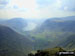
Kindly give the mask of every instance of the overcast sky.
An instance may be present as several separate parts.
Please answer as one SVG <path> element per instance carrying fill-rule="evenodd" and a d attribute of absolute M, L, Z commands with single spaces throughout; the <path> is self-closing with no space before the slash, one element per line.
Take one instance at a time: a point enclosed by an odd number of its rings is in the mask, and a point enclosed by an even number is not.
<path fill-rule="evenodd" d="M 73 16 L 75 16 L 75 0 L 0 0 L 0 18 L 6 18 L 10 19 L 11 18 L 17 17 L 28 18 L 26 19 L 31 18 L 45 18 L 58 17 Z"/>

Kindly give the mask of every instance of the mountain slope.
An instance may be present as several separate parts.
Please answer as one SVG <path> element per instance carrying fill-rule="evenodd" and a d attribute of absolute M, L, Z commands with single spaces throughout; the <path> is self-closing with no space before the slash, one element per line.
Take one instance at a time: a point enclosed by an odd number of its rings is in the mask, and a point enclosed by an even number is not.
<path fill-rule="evenodd" d="M 64 39 L 64 41 L 63 41 L 58 45 L 69 49 L 74 49 L 75 47 L 75 34 L 73 34 L 67 37 L 64 37 L 68 39 Z"/>
<path fill-rule="evenodd" d="M 75 34 L 75 16 L 72 17 L 72 16 L 71 17 L 53 18 L 52 19 L 48 19 L 46 21 L 42 23 L 41 26 L 36 29 L 36 30 L 33 31 L 33 32 L 30 32 L 30 35 L 31 35 L 32 39 L 35 41 L 35 46 L 36 46 L 36 49 L 51 48 L 51 47 L 59 46 L 60 43 L 63 46 L 64 43 L 64 40 L 66 42 L 70 41 L 68 38 L 71 38 L 71 37 L 68 37 L 72 35 Z M 69 48 L 68 44 L 69 45 L 69 43 L 66 44 L 66 46 L 63 47 L 66 47 Z M 74 44 L 71 46 L 74 47 Z M 41 45 L 41 44 L 43 44 Z M 73 39 L 73 38 L 72 38 Z M 62 42 L 62 43 L 61 43 Z M 73 42 L 74 43 L 74 42 Z M 37 43 L 37 44 L 36 44 Z M 39 43 L 40 43 L 40 44 Z M 37 45 L 37 46 L 36 45 Z M 67 46 L 68 46 L 68 47 Z"/>
<path fill-rule="evenodd" d="M 46 30 L 53 31 L 64 31 L 75 32 L 75 25 L 74 27 L 75 23 L 75 20 L 58 20 L 54 19 L 56 20 L 52 19 L 54 20 L 49 19 L 47 20 L 43 23 L 39 29 L 42 31 Z"/>
<path fill-rule="evenodd" d="M 13 18 L 13 19 L 2 21 L 0 23 L 1 25 L 5 25 L 9 27 L 18 31 L 21 32 L 23 31 L 23 27 L 24 29 L 27 25 L 27 23 L 25 19 L 21 18 Z"/>
<path fill-rule="evenodd" d="M 24 36 L 19 34 L 8 27 L 4 26 L 1 26 L 0 24 L 0 56 L 3 56 L 1 55 L 6 56 L 26 56 L 27 54 L 28 53 L 29 53 L 32 48 L 32 42 L 28 39 L 26 39 L 28 38 Z"/>

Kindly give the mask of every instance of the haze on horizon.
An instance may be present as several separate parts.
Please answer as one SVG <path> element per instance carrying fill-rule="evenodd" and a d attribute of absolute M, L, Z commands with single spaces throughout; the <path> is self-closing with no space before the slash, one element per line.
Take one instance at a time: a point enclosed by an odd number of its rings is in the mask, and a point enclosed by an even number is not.
<path fill-rule="evenodd" d="M 37 19 L 44 18 L 59 17 L 71 16 L 75 16 L 75 0 L 0 0 L 0 18 L 5 18 L 3 19 L 8 18 L 8 19 L 17 17 L 28 18 L 26 19 L 30 18 L 36 18 Z"/>

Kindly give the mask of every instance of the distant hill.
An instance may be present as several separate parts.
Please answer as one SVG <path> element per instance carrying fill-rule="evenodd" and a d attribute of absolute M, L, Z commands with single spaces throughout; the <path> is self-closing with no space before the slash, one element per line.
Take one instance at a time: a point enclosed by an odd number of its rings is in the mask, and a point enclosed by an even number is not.
<path fill-rule="evenodd" d="M 5 19 L 0 19 L 0 24 L 3 25 L 10 27 L 13 29 L 22 33 L 25 31 L 31 31 L 36 28 L 37 25 L 40 24 L 38 25 L 42 24 L 43 21 L 45 21 L 45 19 L 41 20 L 43 19 L 31 19 L 19 18 L 12 18 L 7 20 Z M 32 26 L 33 26 L 33 27 L 32 28 Z"/>
<path fill-rule="evenodd" d="M 70 16 L 72 17 L 59 18 L 57 18 L 47 19 L 39 28 L 39 32 L 40 30 L 43 31 L 47 30 L 50 31 L 62 31 L 75 32 L 75 25 L 74 27 L 75 23 L 75 17 L 73 16 L 74 17 Z"/>
<path fill-rule="evenodd" d="M 21 18 L 13 18 L 9 20 L 6 20 L 0 21 L 0 24 L 3 25 L 7 26 L 11 28 L 20 32 L 24 31 L 23 30 L 23 27 L 24 29 L 27 25 L 27 21 L 25 19 Z"/>
<path fill-rule="evenodd" d="M 31 40 L 30 40 L 26 37 L 18 33 L 6 26 L 4 26 L 0 25 L 0 56 L 26 56 L 32 49 L 32 44 Z"/>
<path fill-rule="evenodd" d="M 41 24 L 41 26 L 37 27 L 37 29 L 34 30 L 34 31 L 30 32 L 30 34 L 32 38 L 35 41 L 35 46 L 36 48 L 35 49 L 44 49 L 44 48 L 51 48 L 56 46 L 59 46 L 59 44 L 61 44 L 61 46 L 64 46 L 64 47 L 69 48 L 69 46 L 68 45 L 70 45 L 70 42 L 72 42 L 71 40 L 73 40 L 74 38 L 71 37 L 71 35 L 75 34 L 75 16 L 69 16 L 69 17 L 61 17 L 61 18 L 50 18 L 44 21 L 43 23 Z M 75 42 L 73 42 L 71 48 L 74 48 L 74 44 Z M 68 43 L 64 45 L 64 43 Z M 70 39 L 72 39 L 70 40 Z M 41 43 L 39 44 L 39 43 Z M 69 41 L 70 41 L 70 42 Z M 61 43 L 62 42 L 62 43 Z"/>

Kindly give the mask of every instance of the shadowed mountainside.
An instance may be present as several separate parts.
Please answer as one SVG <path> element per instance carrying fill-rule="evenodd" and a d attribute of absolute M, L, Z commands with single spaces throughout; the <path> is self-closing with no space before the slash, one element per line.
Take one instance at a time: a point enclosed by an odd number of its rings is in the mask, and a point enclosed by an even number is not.
<path fill-rule="evenodd" d="M 8 27 L 0 25 L 0 56 L 26 56 L 28 52 L 29 53 L 32 49 L 32 42 L 26 37 L 16 32 Z"/>

